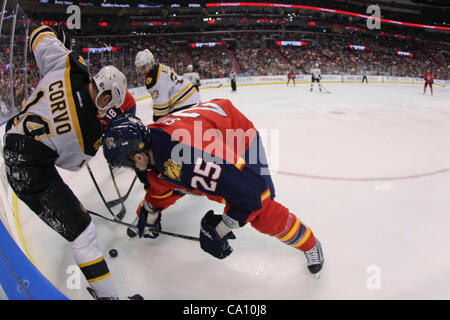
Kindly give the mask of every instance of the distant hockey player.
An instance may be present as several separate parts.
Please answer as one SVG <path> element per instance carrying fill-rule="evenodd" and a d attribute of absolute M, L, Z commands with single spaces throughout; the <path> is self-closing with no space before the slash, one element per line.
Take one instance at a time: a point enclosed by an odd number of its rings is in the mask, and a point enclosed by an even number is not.
<path fill-rule="evenodd" d="M 430 88 L 431 95 L 433 95 L 433 90 L 432 85 L 434 81 L 433 74 L 432 76 L 431 70 L 427 70 L 427 74 L 426 72 L 423 77 L 425 81 L 424 86 L 424 88 L 423 95 L 424 93 L 425 95 L 427 86 L 431 87 Z"/>
<path fill-rule="evenodd" d="M 135 64 L 136 68 L 140 74 L 146 77 L 146 87 L 153 99 L 153 120 L 156 121 L 160 118 L 170 113 L 188 108 L 199 103 L 201 98 L 199 93 L 191 82 L 175 73 L 171 68 L 163 64 L 156 63 L 152 53 L 147 49 L 137 53 L 135 60 Z"/>
<path fill-rule="evenodd" d="M 313 86 L 314 82 L 317 82 L 320 92 L 322 92 L 322 87 L 320 82 L 321 76 L 321 71 L 318 63 L 315 63 L 314 68 L 312 68 L 310 72 L 312 77 L 310 90 L 312 93 L 313 89 Z"/>
<path fill-rule="evenodd" d="M 200 236 L 200 245 L 203 250 L 221 260 L 233 252 L 227 240 L 236 239 L 233 231 L 250 223 L 256 230 L 274 237 L 286 244 L 303 252 L 306 256 L 308 269 L 313 274 L 318 276 L 324 262 L 321 246 L 309 227 L 287 208 L 275 200 L 275 191 L 270 174 L 261 138 L 252 123 L 228 100 L 215 99 L 182 111 L 174 113 L 147 127 L 137 118 L 126 115 L 112 121 L 105 134 L 103 142 L 104 155 L 111 166 L 125 166 L 146 172 L 149 185 L 144 199 L 137 210 L 138 218 L 137 229 L 140 237 L 149 238 L 156 238 L 161 227 L 161 212 L 173 204 L 186 194 L 203 195 L 214 201 L 225 204 L 224 213 L 219 215 L 210 210 L 206 213 L 201 221 Z M 212 131 L 215 139 L 210 139 Z"/>
<path fill-rule="evenodd" d="M 364 80 L 367 84 L 368 82 L 367 75 L 367 71 L 365 70 L 363 70 L 362 73 L 363 78 L 362 79 L 361 83 L 364 83 Z"/>
<path fill-rule="evenodd" d="M 236 92 L 237 86 L 237 76 L 235 71 L 233 69 L 230 74 L 231 87 L 233 92 Z"/>
<path fill-rule="evenodd" d="M 292 81 L 295 87 L 295 79 L 296 77 L 294 72 L 292 71 L 290 71 L 287 76 L 288 78 L 287 85 L 288 87 L 290 82 L 292 79 Z"/>
<path fill-rule="evenodd" d="M 126 95 L 127 82 L 123 73 L 113 66 L 105 66 L 91 79 L 86 65 L 80 55 L 66 48 L 60 40 L 64 38 L 60 32 L 56 33 L 49 27 L 44 25 L 34 30 L 29 37 L 29 46 L 42 77 L 31 96 L 27 99 L 19 113 L 8 121 L 5 130 L 3 155 L 5 162 L 7 178 L 12 189 L 22 201 L 48 225 L 70 243 L 75 260 L 98 299 L 118 299 L 119 295 L 103 255 L 98 245 L 96 229 L 89 214 L 59 174 L 56 167 L 76 172 L 93 157 L 101 145 L 103 127 L 97 115 L 103 115 L 111 109 L 120 107 L 123 103 Z"/>
<path fill-rule="evenodd" d="M 186 72 L 183 75 L 183 77 L 191 82 L 197 90 L 198 91 L 201 84 L 200 81 L 200 77 L 198 73 L 193 71 L 193 67 L 192 65 L 188 65 L 186 68 Z"/>

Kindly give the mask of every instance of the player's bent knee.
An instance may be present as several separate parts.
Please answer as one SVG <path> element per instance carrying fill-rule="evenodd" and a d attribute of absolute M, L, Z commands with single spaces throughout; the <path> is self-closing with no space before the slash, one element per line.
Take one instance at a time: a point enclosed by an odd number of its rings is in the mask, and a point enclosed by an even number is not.
<path fill-rule="evenodd" d="M 263 207 L 259 210 L 255 212 L 250 216 L 248 220 L 255 229 L 262 233 L 267 234 L 273 236 L 278 234 L 283 231 L 286 224 L 287 219 L 289 215 L 289 210 L 285 207 L 279 203 L 272 199 L 263 202 Z"/>

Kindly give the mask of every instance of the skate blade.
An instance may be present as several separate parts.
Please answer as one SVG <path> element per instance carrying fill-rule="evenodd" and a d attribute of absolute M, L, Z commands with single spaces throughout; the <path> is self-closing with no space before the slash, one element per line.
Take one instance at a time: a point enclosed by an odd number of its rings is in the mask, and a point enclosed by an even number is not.
<path fill-rule="evenodd" d="M 310 272 L 311 277 L 314 279 L 320 279 L 321 273 L 321 271 L 320 271 L 315 274 L 311 274 Z"/>

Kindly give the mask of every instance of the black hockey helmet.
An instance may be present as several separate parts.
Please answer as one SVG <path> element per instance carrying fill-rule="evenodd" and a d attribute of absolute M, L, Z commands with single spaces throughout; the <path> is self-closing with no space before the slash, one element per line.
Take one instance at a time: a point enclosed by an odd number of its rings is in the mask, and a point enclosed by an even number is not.
<path fill-rule="evenodd" d="M 150 133 L 149 131 L 139 118 L 130 114 L 125 114 L 112 120 L 109 125 L 104 135 L 102 143 L 104 156 L 109 164 L 113 167 L 127 166 L 134 167 L 134 161 L 132 160 L 132 156 L 137 153 L 150 149 L 151 145 Z"/>

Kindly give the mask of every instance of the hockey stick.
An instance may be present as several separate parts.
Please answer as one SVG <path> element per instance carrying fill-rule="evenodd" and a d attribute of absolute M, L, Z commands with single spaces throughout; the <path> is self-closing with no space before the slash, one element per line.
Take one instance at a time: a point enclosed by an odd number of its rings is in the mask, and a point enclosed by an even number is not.
<path fill-rule="evenodd" d="M 137 179 L 137 176 L 135 176 L 128 190 L 124 196 L 122 197 L 121 198 L 119 193 L 119 199 L 111 200 L 107 202 L 107 206 L 110 207 L 110 208 L 115 206 L 126 201 L 132 190 L 135 183 Z M 114 178 L 113 176 L 113 180 L 114 182 Z"/>
<path fill-rule="evenodd" d="M 124 200 L 122 200 L 122 196 L 121 195 L 113 173 L 113 168 L 108 164 L 109 169 L 110 173 L 113 183 L 114 186 L 117 194 L 119 198 L 117 199 L 119 200 L 122 207 L 121 209 L 121 213 L 123 211 L 124 213 L 122 214 L 125 215 L 126 211 L 126 209 L 124 204 Z M 108 206 L 108 203 L 105 204 Z M 123 219 L 123 215 L 122 217 L 121 219 Z"/>
<path fill-rule="evenodd" d="M 176 233 L 160 230 L 155 230 L 150 227 L 150 231 L 171 236 L 189 240 L 196 241 L 200 241 L 200 238 Z M 136 226 L 132 224 L 128 223 L 118 220 L 111 219 L 104 216 L 95 212 L 88 210 L 88 213 L 92 215 L 96 216 L 108 221 L 126 226 L 130 228 L 136 228 Z"/>
<path fill-rule="evenodd" d="M 86 166 L 93 182 L 95 187 L 103 202 L 107 208 L 109 212 L 114 218 L 114 220 L 118 220 L 116 219 L 122 220 L 126 212 L 126 210 L 124 206 L 123 205 L 121 210 L 118 214 L 114 214 L 114 212 L 108 206 L 106 201 L 99 187 L 95 178 L 89 165 L 90 164 L 86 164 Z"/>

